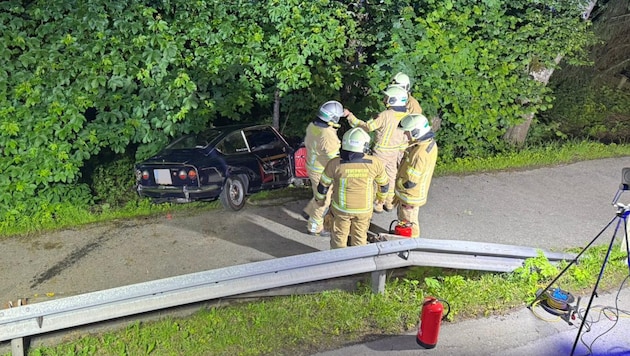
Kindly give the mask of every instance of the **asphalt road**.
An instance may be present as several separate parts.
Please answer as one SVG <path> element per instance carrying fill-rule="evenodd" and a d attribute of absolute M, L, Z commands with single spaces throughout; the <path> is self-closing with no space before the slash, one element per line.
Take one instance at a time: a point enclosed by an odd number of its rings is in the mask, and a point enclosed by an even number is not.
<path fill-rule="evenodd" d="M 299 214 L 307 201 L 297 200 L 266 206 L 249 205 L 241 212 L 217 211 L 186 215 L 174 212 L 160 217 L 135 221 L 119 221 L 41 235 L 3 240 L 0 252 L 0 300 L 4 305 L 19 298 L 27 298 L 30 303 L 194 272 L 328 249 L 330 244 L 326 238 L 310 236 L 304 233 L 305 223 Z M 621 169 L 630 166 L 630 157 L 589 161 L 549 168 L 520 171 L 434 178 L 427 203 L 420 211 L 422 238 L 477 241 L 526 246 L 558 251 L 571 247 L 584 247 L 601 232 L 595 244 L 608 244 L 613 235 L 614 227 L 602 231 L 607 224 L 616 218 L 617 209 L 612 203 L 622 180 Z M 564 331 L 573 339 L 576 329 L 560 322 L 558 331 L 551 330 L 527 309 L 512 316 L 469 321 L 445 326 L 438 347 L 430 352 L 441 355 L 514 354 L 558 354 L 520 348 L 533 341 L 539 345 Z M 338 350 L 339 355 L 416 354 L 420 351 L 412 335 L 397 335 L 382 341 Z M 374 215 L 372 231 L 386 231 L 396 217 L 394 212 Z M 630 192 L 624 191 L 617 201 L 622 204 L 630 203 Z M 620 346 L 627 352 L 630 344 L 627 337 Z M 513 322 L 505 326 L 501 321 Z M 626 320 L 623 329 L 629 329 Z"/>
<path fill-rule="evenodd" d="M 596 244 L 609 244 L 612 238 L 622 239 L 626 236 L 623 228 L 616 230 L 617 222 L 624 223 L 616 214 L 625 212 L 630 199 L 630 192 L 619 190 L 622 179 L 622 168 L 630 166 L 630 157 L 582 162 L 558 167 L 517 172 L 485 174 L 461 177 L 439 177 L 433 182 L 428 203 L 420 210 L 422 237 L 491 242 L 559 250 L 571 247 L 583 247 L 592 242 Z M 318 354 L 318 356 L 419 355 L 524 355 L 630 355 L 630 289 L 627 282 L 619 292 L 603 295 L 596 293 L 586 318 L 587 322 L 580 332 L 580 318 L 571 325 L 537 306 L 522 309 L 508 315 L 442 324 L 438 343 L 434 349 L 424 349 L 416 344 L 416 331 L 405 335 L 395 335 L 375 341 Z M 375 216 L 375 223 L 385 228 L 392 216 Z M 583 295 L 580 307 L 584 314 L 591 295 Z M 617 208 L 612 204 L 618 192 L 622 193 L 616 201 L 623 205 Z"/>

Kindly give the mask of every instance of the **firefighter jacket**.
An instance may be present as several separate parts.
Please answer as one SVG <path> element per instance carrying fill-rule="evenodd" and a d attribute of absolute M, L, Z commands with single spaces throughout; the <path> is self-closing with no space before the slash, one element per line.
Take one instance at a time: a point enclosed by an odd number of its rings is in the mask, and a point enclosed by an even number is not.
<path fill-rule="evenodd" d="M 307 159 L 306 166 L 309 171 L 314 172 L 321 173 L 329 160 L 338 156 L 341 144 L 337 134 L 337 129 L 324 123 L 317 123 L 311 122 L 307 128 L 304 143 L 307 150 L 306 159 Z"/>
<path fill-rule="evenodd" d="M 408 94 L 408 100 L 406 108 L 407 108 L 408 113 L 413 114 L 422 114 L 422 109 L 418 101 L 410 94 Z"/>
<path fill-rule="evenodd" d="M 398 129 L 398 124 L 402 118 L 409 114 L 409 112 L 397 112 L 390 108 L 380 113 L 377 117 L 366 122 L 362 121 L 352 114 L 346 118 L 352 127 L 361 127 L 367 132 L 375 132 L 373 151 L 391 152 L 404 150 L 407 145 L 407 139 L 402 130 Z"/>
<path fill-rule="evenodd" d="M 360 214 L 371 213 L 373 209 L 374 196 L 376 195 L 377 199 L 382 199 L 387 192 L 388 188 L 388 178 L 383 165 L 379 159 L 370 155 L 364 155 L 358 159 L 344 160 L 340 157 L 334 158 L 327 164 L 320 181 L 316 198 L 318 200 L 324 200 L 328 189 L 332 185 L 334 186 L 331 205 L 339 211 L 348 214 Z M 377 192 L 373 192 L 376 186 L 378 186 Z"/>
<path fill-rule="evenodd" d="M 413 142 L 410 145 L 405 151 L 397 175 L 395 187 L 395 196 L 404 204 L 414 206 L 423 206 L 426 202 L 428 193 L 437 158 L 438 150 L 437 144 L 433 138 L 433 132 L 429 132 L 429 138 Z"/>

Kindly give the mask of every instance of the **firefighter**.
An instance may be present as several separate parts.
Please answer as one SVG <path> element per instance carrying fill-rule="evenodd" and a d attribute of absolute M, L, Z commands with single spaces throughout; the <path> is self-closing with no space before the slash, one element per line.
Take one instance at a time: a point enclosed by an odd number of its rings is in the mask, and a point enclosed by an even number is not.
<path fill-rule="evenodd" d="M 329 101 L 320 106 L 317 117 L 307 126 L 304 143 L 307 150 L 306 159 L 307 161 L 306 166 L 313 193 L 313 197 L 304 209 L 302 215 L 307 221 L 307 233 L 311 235 L 329 237 L 331 233 L 324 229 L 324 217 L 328 210 L 330 203 L 330 194 L 327 195 L 322 205 L 316 203 L 315 198 L 321 175 L 327 162 L 331 159 L 338 156 L 341 144 L 336 130 L 340 127 L 339 121 L 344 112 L 343 105 L 336 101 Z"/>
<path fill-rule="evenodd" d="M 333 224 L 332 235 L 330 244 L 333 249 L 367 244 L 367 234 L 373 213 L 373 204 L 374 196 L 381 199 L 389 190 L 388 179 L 383 165 L 380 160 L 365 153 L 369 150 L 370 135 L 361 128 L 352 128 L 343 135 L 340 156 L 329 161 L 325 168 L 318 186 L 316 199 L 323 203 L 330 191 L 334 190 L 332 197 L 331 209 L 333 216 Z M 378 187 L 375 193 L 374 187 Z"/>
<path fill-rule="evenodd" d="M 393 78 L 390 85 L 395 85 L 400 87 L 407 91 L 408 96 L 407 105 L 407 111 L 412 114 L 422 114 L 422 108 L 417 100 L 411 95 L 410 90 L 411 85 L 409 76 L 399 71 Z"/>
<path fill-rule="evenodd" d="M 350 111 L 344 112 L 351 127 L 360 127 L 369 132 L 375 131 L 375 140 L 373 149 L 374 155 L 380 159 L 384 166 L 389 178 L 389 185 L 393 188 L 398 168 L 398 163 L 402 155 L 402 151 L 407 147 L 407 139 L 402 131 L 397 129 L 400 120 L 408 114 L 406 107 L 408 95 L 404 89 L 398 86 L 390 85 L 384 92 L 387 109 L 381 113 L 375 118 L 365 122 L 357 118 Z M 393 189 L 388 194 L 375 202 L 374 212 L 380 213 L 384 210 L 389 211 L 393 210 L 394 206 L 393 202 L 394 196 Z"/>
<path fill-rule="evenodd" d="M 410 114 L 400 121 L 400 130 L 405 132 L 409 139 L 409 146 L 405 151 L 396 179 L 396 184 L 394 189 L 397 203 L 397 213 L 399 221 L 406 221 L 412 224 L 412 237 L 420 237 L 419 216 L 419 208 L 426 203 L 429 190 L 438 154 L 438 147 L 434 138 L 434 134 L 426 117 L 420 114 Z"/>

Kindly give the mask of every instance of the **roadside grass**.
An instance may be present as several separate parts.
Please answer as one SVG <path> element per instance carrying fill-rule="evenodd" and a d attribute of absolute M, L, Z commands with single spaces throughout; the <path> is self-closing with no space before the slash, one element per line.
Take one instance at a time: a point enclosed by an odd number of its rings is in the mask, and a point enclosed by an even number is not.
<path fill-rule="evenodd" d="M 217 355 L 302 355 L 386 336 L 412 332 L 417 328 L 420 309 L 425 296 L 432 295 L 448 302 L 452 309 L 448 318 L 450 322 L 505 313 L 533 302 L 537 291 L 547 285 L 567 264 L 552 265 L 542 256 L 528 260 L 524 266 L 513 273 L 505 274 L 417 267 L 397 271 L 388 278 L 385 293 L 375 296 L 367 284 L 360 284 L 354 292 L 336 290 L 309 295 L 264 298 L 254 302 L 231 303 L 209 307 L 189 317 L 181 318 L 170 317 L 157 321 L 137 322 L 118 330 L 77 337 L 59 345 L 38 347 L 30 350 L 28 355 L 136 355 L 140 354 Z M 606 145 L 589 142 L 573 142 L 567 144 L 525 149 L 498 156 L 438 163 L 435 176 L 527 169 L 565 164 L 586 160 L 630 155 L 630 145 Z M 4 236 L 53 230 L 91 223 L 156 215 L 167 212 L 218 209 L 220 203 L 168 204 L 153 205 L 145 201 L 135 201 L 122 208 L 100 207 L 91 211 L 65 207 L 58 212 L 57 224 L 20 223 L 10 229 L 0 226 L 0 234 Z M 590 293 L 598 275 L 607 246 L 593 246 L 583 254 L 580 263 L 573 265 L 557 283 L 559 287 L 576 295 Z M 615 290 L 629 273 L 625 251 L 615 246 L 599 287 L 598 292 Z M 310 187 L 292 188 L 257 194 L 249 198 L 254 205 L 294 198 L 309 199 Z"/>
<path fill-rule="evenodd" d="M 168 317 L 157 321 L 137 322 L 118 330 L 91 335 L 84 335 L 55 346 L 41 346 L 30 351 L 29 355 L 226 355 L 304 355 L 388 336 L 416 332 L 423 298 L 429 294 L 447 302 L 450 307 L 448 322 L 503 314 L 534 302 L 536 291 L 546 287 L 568 264 L 552 265 L 542 255 L 528 260 L 525 265 L 512 273 L 504 274 L 449 270 L 438 268 L 409 268 L 400 276 L 389 276 L 384 294 L 373 294 L 368 284 L 360 284 L 355 292 L 334 290 L 315 294 L 264 298 L 254 302 L 233 303 L 223 306 L 208 307 L 191 316 L 182 318 Z M 599 274 L 607 246 L 593 246 L 583 254 L 579 264 L 573 264 L 552 288 L 558 287 L 573 294 L 590 292 Z M 617 289 L 628 272 L 625 252 L 617 246 L 612 250 L 598 292 Z M 534 304 L 532 310 L 534 316 L 547 320 L 560 318 L 546 313 Z"/>
<path fill-rule="evenodd" d="M 503 171 L 523 170 L 567 164 L 583 161 L 630 155 L 630 144 L 612 144 L 606 145 L 601 143 L 589 141 L 573 141 L 565 143 L 551 143 L 543 147 L 530 147 L 490 157 L 479 157 L 460 159 L 450 162 L 438 162 L 435 172 L 435 176 Z"/>

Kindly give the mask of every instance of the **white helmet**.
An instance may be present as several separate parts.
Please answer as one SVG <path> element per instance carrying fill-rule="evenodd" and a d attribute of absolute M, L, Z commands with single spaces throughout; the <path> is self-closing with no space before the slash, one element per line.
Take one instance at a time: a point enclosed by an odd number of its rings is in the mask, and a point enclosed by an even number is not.
<path fill-rule="evenodd" d="M 409 114 L 400 120 L 399 124 L 399 128 L 405 131 L 409 131 L 413 140 L 417 140 L 419 139 L 430 131 L 431 131 L 431 127 L 429 124 L 428 120 L 424 115 L 420 114 Z"/>
<path fill-rule="evenodd" d="M 409 91 L 410 87 L 410 78 L 405 74 L 401 72 L 398 72 L 393 78 L 391 84 L 394 85 L 399 86 L 407 91 Z"/>
<path fill-rule="evenodd" d="M 343 135 L 342 144 L 342 149 L 348 151 L 352 152 L 365 153 L 369 148 L 370 138 L 369 134 L 361 128 L 357 127 L 349 130 Z"/>
<path fill-rule="evenodd" d="M 383 93 L 387 96 L 386 101 L 387 106 L 407 106 L 408 95 L 407 91 L 399 86 L 395 85 L 389 85 Z"/>
<path fill-rule="evenodd" d="M 318 117 L 325 122 L 327 122 L 332 125 L 337 125 L 344 112 L 342 104 L 336 101 L 329 101 L 320 106 L 319 110 Z"/>

